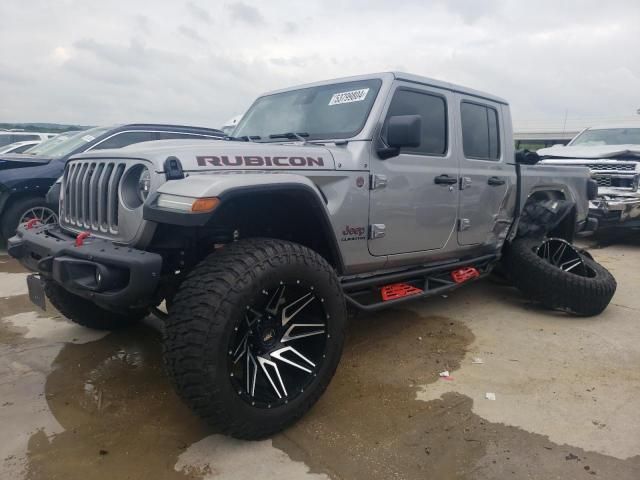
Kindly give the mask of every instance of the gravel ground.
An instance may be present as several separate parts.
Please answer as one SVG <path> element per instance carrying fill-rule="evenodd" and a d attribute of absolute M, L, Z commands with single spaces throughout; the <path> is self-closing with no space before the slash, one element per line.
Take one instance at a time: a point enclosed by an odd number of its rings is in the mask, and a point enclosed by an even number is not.
<path fill-rule="evenodd" d="M 0 251 L 0 478 L 21 479 L 182 479 L 186 478 L 223 479 L 382 479 L 597 478 L 640 479 L 640 330 L 639 325 L 640 236 L 609 240 L 602 249 L 593 241 L 586 244 L 597 259 L 614 273 L 620 285 L 611 305 L 600 317 L 584 319 L 547 311 L 526 301 L 515 289 L 487 280 L 457 291 L 447 297 L 415 302 L 405 308 L 356 317 L 350 324 L 344 356 L 330 388 L 308 415 L 287 431 L 263 442 L 242 442 L 224 437 L 206 427 L 182 404 L 170 388 L 161 366 L 157 318 L 149 317 L 141 326 L 115 333 L 94 332 L 72 325 L 50 307 L 46 313 L 31 305 L 26 294 L 25 271 Z M 451 372 L 448 380 L 438 376 L 443 370 Z M 486 393 L 495 393 L 495 400 L 486 399 Z"/>

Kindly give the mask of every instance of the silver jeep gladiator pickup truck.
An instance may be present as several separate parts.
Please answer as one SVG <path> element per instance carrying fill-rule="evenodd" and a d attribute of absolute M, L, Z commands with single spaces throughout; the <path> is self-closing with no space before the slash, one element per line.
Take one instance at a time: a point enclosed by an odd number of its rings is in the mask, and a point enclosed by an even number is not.
<path fill-rule="evenodd" d="M 209 142 L 162 141 L 74 156 L 66 167 L 61 186 L 59 226 L 24 223 L 8 243 L 8 252 L 36 273 L 28 279 L 31 298 L 44 308 L 46 298 L 69 319 L 92 328 L 112 329 L 137 321 L 152 311 L 164 318 L 164 364 L 179 394 L 199 415 L 228 434 L 242 438 L 260 438 L 280 430 L 307 412 L 328 385 L 341 357 L 348 308 L 369 311 L 443 293 L 489 274 L 498 263 L 521 290 L 543 304 L 582 315 L 595 315 L 606 307 L 615 289 L 615 281 L 607 271 L 570 243 L 575 232 L 588 226 L 588 202 L 598 191 L 586 168 L 557 168 L 515 162 L 509 104 L 498 97 L 439 81 L 403 73 L 381 73 L 321 82 L 268 93 L 258 98 L 238 124 L 233 137 Z M 168 314 L 157 309 L 164 301 Z"/>

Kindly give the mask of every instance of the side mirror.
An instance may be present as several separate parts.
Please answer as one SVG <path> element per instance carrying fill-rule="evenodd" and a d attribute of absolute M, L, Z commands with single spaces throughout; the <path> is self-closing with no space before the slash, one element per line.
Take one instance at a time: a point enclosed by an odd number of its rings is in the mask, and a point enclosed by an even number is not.
<path fill-rule="evenodd" d="M 417 147 L 421 145 L 422 127 L 422 120 L 420 115 L 401 115 L 389 117 L 387 127 L 387 142 L 388 146 L 382 145 L 376 150 L 381 159 L 386 159 L 398 155 L 402 147 Z"/>

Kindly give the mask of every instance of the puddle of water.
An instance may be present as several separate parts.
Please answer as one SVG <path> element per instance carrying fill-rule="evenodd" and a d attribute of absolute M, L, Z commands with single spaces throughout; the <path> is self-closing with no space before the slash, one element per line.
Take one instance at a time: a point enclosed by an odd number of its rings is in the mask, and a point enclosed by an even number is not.
<path fill-rule="evenodd" d="M 16 329 L 21 332 L 24 339 L 36 339 L 45 341 L 49 344 L 70 342 L 77 343 L 83 343 L 92 342 L 105 336 L 106 332 L 87 329 L 72 323 L 63 318 L 58 315 L 52 316 L 47 316 L 46 312 L 36 311 L 19 313 L 2 318 L 3 321 L 11 325 L 11 329 Z M 54 315 L 54 312 L 49 312 L 49 315 Z"/>
<path fill-rule="evenodd" d="M 66 344 L 53 362 L 53 369 L 46 379 L 45 390 L 48 407 L 65 431 L 50 437 L 37 432 L 29 441 L 28 479 L 63 478 L 67 479 L 136 478 L 190 478 L 183 473 L 173 470 L 179 455 L 191 444 L 205 437 L 209 432 L 203 423 L 190 412 L 175 395 L 164 374 L 162 367 L 158 333 L 149 328 L 142 325 L 120 332 L 115 332 L 92 344 Z"/>
<path fill-rule="evenodd" d="M 23 273 L 27 271 L 17 260 L 3 253 L 0 248 L 0 267 L 2 270 L 2 272 L 11 273 Z"/>
<path fill-rule="evenodd" d="M 416 385 L 438 381 L 440 371 L 456 369 L 474 335 L 460 323 L 441 316 L 421 317 L 409 311 L 388 311 L 376 315 L 360 316 L 351 322 L 344 355 L 335 378 L 312 412 L 283 434 L 274 439 L 274 445 L 287 451 L 293 458 L 303 460 L 317 471 L 324 471 L 336 478 L 366 478 L 370 479 L 419 478 L 433 471 L 433 478 L 452 478 L 451 474 L 459 468 L 467 468 L 483 455 L 484 447 L 478 446 L 467 450 L 464 458 L 446 454 L 455 450 L 442 448 L 437 467 L 433 464 L 436 459 L 425 454 L 425 447 L 433 448 L 447 440 L 437 433 L 437 424 L 443 411 L 438 407 L 415 400 Z"/>
<path fill-rule="evenodd" d="M 456 381 L 426 385 L 417 391 L 417 398 L 426 402 L 440 398 L 445 392 L 456 392 L 474 399 L 473 411 L 488 421 L 507 424 L 547 436 L 556 443 L 567 444 L 622 459 L 630 458 L 640 454 L 640 422 L 636 421 L 640 382 L 640 351 L 637 347 L 639 339 L 637 318 L 613 304 L 599 317 L 578 318 L 532 306 L 525 308 L 520 304 L 504 301 L 498 305 L 478 305 L 471 310 L 459 312 L 459 317 L 473 330 L 476 338 L 460 369 L 452 373 Z M 497 296 L 485 286 L 472 295 Z M 489 401 L 485 399 L 486 392 L 495 392 L 497 401 Z M 484 364 L 475 366 L 472 362 L 473 357 L 483 357 Z"/>
<path fill-rule="evenodd" d="M 46 375 L 51 371 L 51 363 L 66 341 L 89 342 L 105 335 L 101 332 L 93 332 L 76 326 L 59 318 L 50 318 L 55 312 L 23 312 L 6 316 L 0 320 L 0 423 L 3 427 L 4 439 L 0 446 L 0 460 L 3 460 L 2 472 L 14 478 L 21 478 L 26 468 L 25 452 L 29 439 L 34 432 L 40 432 L 44 435 L 52 435 L 62 431 L 62 427 L 50 412 L 45 399 L 44 386 Z M 25 296 L 17 296 L 1 302 L 3 307 L 10 304 L 8 309 L 2 308 L 3 313 L 8 310 L 14 312 L 18 305 L 15 301 Z"/>
<path fill-rule="evenodd" d="M 215 434 L 178 399 L 163 373 L 158 332 L 144 325 L 111 334 L 89 343 L 71 343 L 41 346 L 44 338 L 75 339 L 68 330 L 63 335 L 56 319 L 47 319 L 40 328 L 29 315 L 13 316 L 13 321 L 32 339 L 22 339 L 24 347 L 40 341 L 41 348 L 56 348 L 48 352 L 49 364 L 40 366 L 46 379 L 40 407 L 56 424 L 45 428 L 32 425 L 23 430 L 30 435 L 27 460 L 23 467 L 27 478 L 34 480 L 57 478 L 72 479 L 134 478 L 147 479 L 222 478 L 345 479 L 434 478 L 574 478 L 594 472 L 602 478 L 635 479 L 640 468 L 640 457 L 624 461 L 550 442 L 547 437 L 485 420 L 473 412 L 473 402 L 468 396 L 447 392 L 442 398 L 426 402 L 415 399 L 420 386 L 444 382 L 437 373 L 448 369 L 454 377 L 475 338 L 464 323 L 444 317 L 421 316 L 410 311 L 395 311 L 355 318 L 350 324 L 344 356 L 335 378 L 316 406 L 294 426 L 269 441 L 243 442 Z M 20 391 L 14 401 L 30 397 L 28 392 Z M 36 381 L 31 386 L 36 392 L 43 386 Z M 5 459 L 5 471 L 14 459 Z M 32 351 L 21 358 L 33 358 Z"/>
<path fill-rule="evenodd" d="M 287 431 L 274 438 L 274 446 L 282 449 L 295 459 L 302 460 L 316 471 L 326 472 L 334 478 L 364 479 L 415 478 L 540 478 L 576 478 L 583 474 L 590 478 L 593 470 L 602 478 L 637 479 L 640 457 L 623 461 L 612 457 L 552 443 L 547 437 L 498 423 L 491 423 L 473 412 L 473 399 L 457 393 L 445 393 L 441 398 L 425 402 L 416 400 L 416 393 L 424 388 L 436 388 L 449 382 L 438 377 L 438 372 L 449 369 L 454 378 L 474 336 L 463 323 L 443 317 L 421 317 L 406 310 L 358 318 L 351 326 L 344 357 L 333 382 L 312 412 Z M 581 461 L 567 462 L 565 456 L 576 455 Z"/>
<path fill-rule="evenodd" d="M 58 315 L 56 311 L 48 306 L 46 313 L 34 305 L 29 298 L 27 294 L 22 295 L 18 295 L 5 298 L 0 297 L 0 318 L 8 317 L 17 313 L 21 313 L 29 311 L 37 311 L 40 316 L 56 316 Z"/>

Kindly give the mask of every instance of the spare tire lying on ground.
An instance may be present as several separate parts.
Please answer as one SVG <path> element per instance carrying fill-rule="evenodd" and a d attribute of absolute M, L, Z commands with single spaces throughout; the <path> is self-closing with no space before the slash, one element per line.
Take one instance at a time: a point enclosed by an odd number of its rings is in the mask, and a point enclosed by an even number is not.
<path fill-rule="evenodd" d="M 609 271 L 595 261 L 582 251 L 563 239 L 522 237 L 513 240 L 505 254 L 505 264 L 509 275 L 516 287 L 529 297 L 550 308 L 562 310 L 583 316 L 591 316 L 599 314 L 606 308 L 614 294 L 617 286 L 616 281 Z"/>

